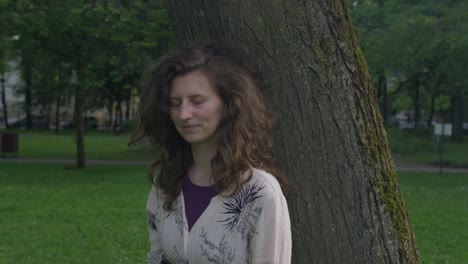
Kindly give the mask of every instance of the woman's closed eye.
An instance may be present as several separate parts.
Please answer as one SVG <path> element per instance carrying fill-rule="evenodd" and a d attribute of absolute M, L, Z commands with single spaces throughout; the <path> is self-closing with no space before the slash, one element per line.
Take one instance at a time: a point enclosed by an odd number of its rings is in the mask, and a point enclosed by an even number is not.
<path fill-rule="evenodd" d="M 200 97 L 196 97 L 194 98 L 193 98 L 191 102 L 195 105 L 199 105 L 203 104 L 206 100 L 205 98 Z"/>
<path fill-rule="evenodd" d="M 176 107 L 180 106 L 181 102 L 180 100 L 176 99 L 171 99 L 170 102 L 170 107 Z"/>
<path fill-rule="evenodd" d="M 207 100 L 207 98 L 206 97 L 197 95 L 197 96 L 190 97 L 188 103 L 196 106 L 200 105 L 206 102 Z M 183 101 L 182 99 L 178 98 L 172 98 L 170 101 L 170 107 L 179 107 L 182 105 Z"/>

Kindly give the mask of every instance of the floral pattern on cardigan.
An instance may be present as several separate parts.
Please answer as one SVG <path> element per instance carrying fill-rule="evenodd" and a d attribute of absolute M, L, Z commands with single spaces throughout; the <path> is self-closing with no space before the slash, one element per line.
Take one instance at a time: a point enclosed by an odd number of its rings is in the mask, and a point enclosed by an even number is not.
<path fill-rule="evenodd" d="M 273 176 L 262 170 L 254 169 L 252 178 L 246 182 L 239 192 L 230 197 L 223 197 L 219 195 L 212 198 L 208 206 L 193 226 L 189 232 L 185 213 L 183 193 L 178 196 L 174 203 L 175 210 L 169 212 L 162 209 L 163 197 L 154 186 L 149 193 L 147 204 L 147 214 L 150 244 L 151 248 L 147 256 L 147 263 L 152 264 L 168 263 L 175 264 L 189 263 L 194 264 L 211 263 L 216 264 L 253 263 L 275 263 L 288 264 L 291 260 L 291 235 L 289 214 L 286 200 L 277 181 Z"/>

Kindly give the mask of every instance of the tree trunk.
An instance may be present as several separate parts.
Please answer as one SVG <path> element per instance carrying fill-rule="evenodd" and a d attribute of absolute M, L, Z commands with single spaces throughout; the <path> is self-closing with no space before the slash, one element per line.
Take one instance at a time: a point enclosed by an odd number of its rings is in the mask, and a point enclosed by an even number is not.
<path fill-rule="evenodd" d="M 131 105 L 130 107 L 131 95 L 131 90 L 130 90 L 126 93 L 125 104 L 126 109 L 125 112 L 125 119 L 127 122 L 130 118 L 130 109 Z"/>
<path fill-rule="evenodd" d="M 452 131 L 452 140 L 459 143 L 463 142 L 463 119 L 464 121 L 463 114 L 463 100 L 461 96 L 459 95 L 455 95 L 451 97 L 451 107 Z"/>
<path fill-rule="evenodd" d="M 30 66 L 26 65 L 25 74 L 25 102 L 26 122 L 26 129 L 29 130 L 33 128 L 32 117 L 31 111 L 32 109 L 32 70 Z"/>
<path fill-rule="evenodd" d="M 416 79 L 414 83 L 414 88 L 412 99 L 413 99 L 414 119 L 414 128 L 418 128 L 419 127 L 420 119 L 420 82 Z"/>
<path fill-rule="evenodd" d="M 121 129 L 122 124 L 123 120 L 122 102 L 120 99 L 118 102 L 118 127 Z"/>
<path fill-rule="evenodd" d="M 57 95 L 56 100 L 55 117 L 55 131 L 57 135 L 59 132 L 59 126 L 60 118 L 59 120 L 60 110 L 60 95 Z"/>
<path fill-rule="evenodd" d="M 114 131 L 120 130 L 121 122 L 122 115 L 121 106 L 121 102 L 120 97 L 117 97 L 115 113 L 114 121 L 113 130 Z"/>
<path fill-rule="evenodd" d="M 108 103 L 107 104 L 107 109 L 106 122 L 106 128 L 111 128 L 113 120 L 113 106 L 114 102 L 110 102 Z"/>
<path fill-rule="evenodd" d="M 84 111 L 84 98 L 83 87 L 81 87 L 81 80 L 83 80 L 82 75 L 82 69 L 79 67 L 77 67 L 78 83 L 75 87 L 75 95 L 74 116 L 74 120 L 76 132 L 77 159 L 76 167 L 80 169 L 85 168 L 85 159 L 84 138 L 84 119 L 83 115 Z"/>
<path fill-rule="evenodd" d="M 378 84 L 379 96 L 378 96 L 380 103 L 380 107 L 381 113 L 383 117 L 383 123 L 385 127 L 388 125 L 389 114 L 388 99 L 387 83 L 386 76 L 382 74 L 379 78 Z"/>
<path fill-rule="evenodd" d="M 9 128 L 8 119 L 8 112 L 6 100 L 6 95 L 5 78 L 5 74 L 6 73 L 2 72 L 1 81 L 2 88 L 1 97 L 3 109 L 3 113 L 4 119 L 5 128 Z"/>
<path fill-rule="evenodd" d="M 435 101 L 438 94 L 434 93 L 431 96 L 431 98 L 429 114 L 427 122 L 427 126 L 430 127 L 431 127 L 433 118 L 434 118 L 435 108 Z"/>
<path fill-rule="evenodd" d="M 50 98 L 47 102 L 47 109 L 46 107 L 47 117 L 46 115 L 47 119 L 47 128 L 45 129 L 50 130 L 52 117 L 52 108 L 53 100 L 51 99 Z"/>
<path fill-rule="evenodd" d="M 427 121 L 427 127 L 431 127 L 432 126 L 432 122 L 434 118 L 436 105 L 436 101 L 437 97 L 439 97 L 441 93 L 440 88 L 444 81 L 444 77 L 442 76 L 438 76 L 435 84 L 433 88 L 434 89 L 431 89 L 429 85 L 426 83 L 424 84 L 427 91 L 431 91 L 432 90 L 431 96 L 431 100 L 430 104 L 429 115 Z"/>
<path fill-rule="evenodd" d="M 205 40 L 210 37 L 224 37 L 242 43 L 254 54 L 265 80 L 268 94 L 272 95 L 278 122 L 275 145 L 275 157 L 290 180 L 293 190 L 288 199 L 291 213 L 293 240 L 293 263 L 421 263 L 407 210 L 402 196 L 378 108 L 375 92 L 357 38 L 357 34 L 351 23 L 344 2 L 335 0 L 297 1 L 280 0 L 276 1 L 206 0 L 165 0 L 179 44 Z"/>

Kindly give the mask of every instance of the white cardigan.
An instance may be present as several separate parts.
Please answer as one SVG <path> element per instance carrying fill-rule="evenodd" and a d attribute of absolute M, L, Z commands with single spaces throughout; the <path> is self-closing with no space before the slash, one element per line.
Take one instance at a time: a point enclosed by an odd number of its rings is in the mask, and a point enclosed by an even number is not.
<path fill-rule="evenodd" d="M 174 264 L 237 263 L 271 263 L 287 264 L 291 262 L 291 249 L 292 245 L 289 214 L 286 200 L 277 181 L 273 176 L 262 170 L 254 169 L 252 179 L 244 184 L 240 192 L 231 197 L 214 196 L 208 206 L 193 226 L 189 232 L 185 214 L 183 193 L 176 198 L 173 206 L 175 210 L 170 212 L 163 209 L 163 202 L 162 195 L 153 187 L 148 197 L 147 206 L 149 237 L 151 248 L 147 256 L 147 263 L 153 264 L 168 263 Z"/>

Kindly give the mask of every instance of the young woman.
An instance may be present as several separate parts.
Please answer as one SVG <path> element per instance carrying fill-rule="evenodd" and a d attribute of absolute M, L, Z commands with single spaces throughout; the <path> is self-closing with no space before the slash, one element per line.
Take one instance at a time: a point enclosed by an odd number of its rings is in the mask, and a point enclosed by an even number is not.
<path fill-rule="evenodd" d="M 139 110 L 140 125 L 130 142 L 135 143 L 148 137 L 152 144 L 160 146 L 161 158 L 149 169 L 149 177 L 154 186 L 148 196 L 147 211 L 151 249 L 147 257 L 147 263 L 291 263 L 291 234 L 288 207 L 281 188 L 287 183 L 273 165 L 271 156 L 273 117 L 258 84 L 255 71 L 242 48 L 235 47 L 223 42 L 212 42 L 181 50 L 163 58 L 151 73 L 141 95 Z"/>

